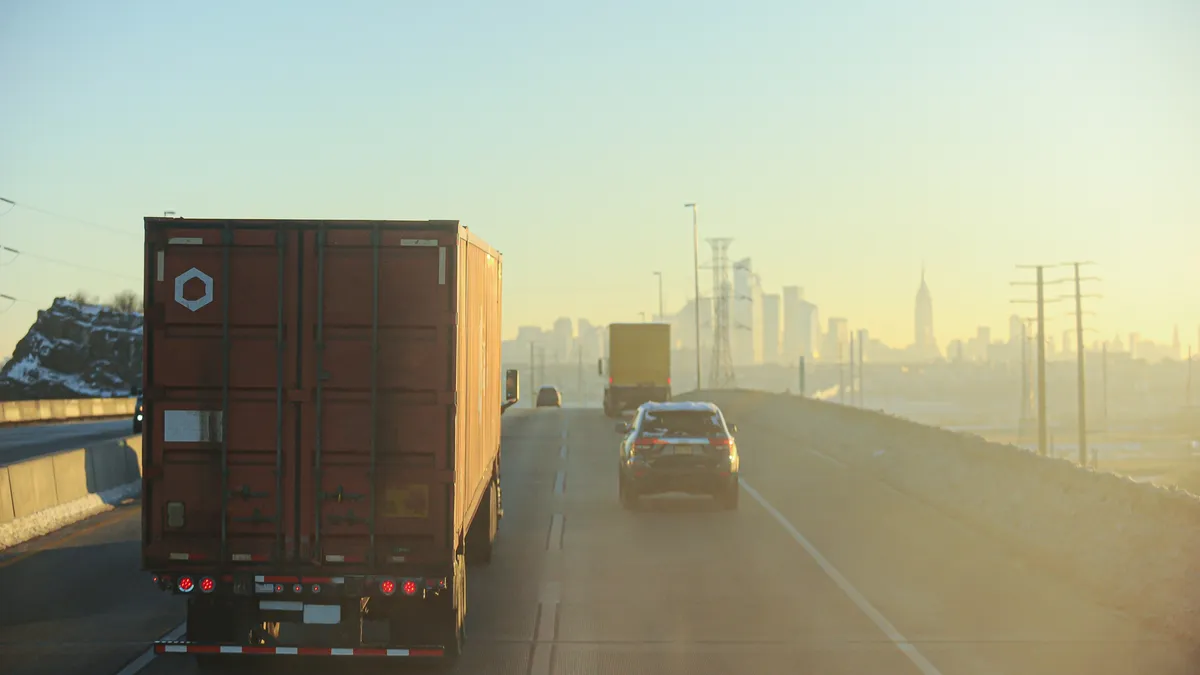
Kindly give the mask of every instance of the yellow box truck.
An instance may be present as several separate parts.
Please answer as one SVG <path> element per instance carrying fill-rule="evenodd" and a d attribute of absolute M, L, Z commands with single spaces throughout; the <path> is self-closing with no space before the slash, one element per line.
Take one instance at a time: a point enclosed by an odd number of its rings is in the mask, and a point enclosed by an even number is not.
<path fill-rule="evenodd" d="M 628 410 L 634 410 L 643 403 L 650 401 L 669 401 L 671 397 L 671 348 L 670 325 L 661 323 L 610 324 L 607 345 L 607 370 L 608 378 L 603 400 L 606 416 L 615 417 Z M 600 376 L 605 374 L 605 362 L 602 358 L 599 365 Z"/>

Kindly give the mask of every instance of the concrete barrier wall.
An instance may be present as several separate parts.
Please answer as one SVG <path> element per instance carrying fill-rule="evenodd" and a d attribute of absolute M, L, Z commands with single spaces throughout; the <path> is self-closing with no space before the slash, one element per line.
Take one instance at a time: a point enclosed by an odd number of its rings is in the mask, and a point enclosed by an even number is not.
<path fill-rule="evenodd" d="M 142 441 L 140 435 L 99 442 L 80 449 L 66 451 L 0 467 L 0 525 L 95 494 L 140 480 Z"/>
<path fill-rule="evenodd" d="M 132 416 L 136 405 L 136 398 L 103 398 L 0 402 L 0 427 L 30 424 L 40 424 L 76 420 L 115 418 Z"/>

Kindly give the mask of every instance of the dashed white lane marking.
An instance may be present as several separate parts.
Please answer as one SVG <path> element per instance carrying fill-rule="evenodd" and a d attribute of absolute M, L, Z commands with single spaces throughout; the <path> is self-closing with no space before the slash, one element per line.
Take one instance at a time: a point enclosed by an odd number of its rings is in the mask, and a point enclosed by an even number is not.
<path fill-rule="evenodd" d="M 560 459 L 565 460 L 567 457 L 568 449 L 566 444 L 563 444 L 560 448 Z"/>
<path fill-rule="evenodd" d="M 744 480 L 740 480 L 741 487 L 770 514 L 807 552 L 830 578 L 854 603 L 924 675 L 942 675 L 940 671 L 920 653 L 918 649 L 851 584 L 792 524 L 759 493 Z"/>
<path fill-rule="evenodd" d="M 557 638 L 557 628 L 561 586 L 559 582 L 548 582 L 543 585 L 541 590 L 539 618 L 534 638 L 534 646 L 529 671 L 529 675 L 550 675 L 552 668 L 554 642 Z"/>
<path fill-rule="evenodd" d="M 156 657 L 152 646 L 149 649 L 115 674 L 118 675 L 135 675 L 146 669 Z M 178 640 L 183 636 L 186 630 L 186 623 L 183 623 L 173 629 L 159 639 L 165 641 Z"/>
<path fill-rule="evenodd" d="M 559 470 L 556 475 L 554 490 L 554 495 L 563 495 L 565 488 L 565 470 Z"/>
<path fill-rule="evenodd" d="M 564 522 L 564 517 L 562 513 L 554 513 L 552 518 L 546 549 L 552 551 L 562 549 L 562 542 Z"/>

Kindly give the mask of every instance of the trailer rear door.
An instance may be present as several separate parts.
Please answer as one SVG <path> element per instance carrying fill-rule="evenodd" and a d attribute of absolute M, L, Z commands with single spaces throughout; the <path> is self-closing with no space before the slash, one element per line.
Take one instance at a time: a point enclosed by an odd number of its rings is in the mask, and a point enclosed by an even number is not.
<path fill-rule="evenodd" d="M 224 563 L 366 564 L 397 560 L 441 559 L 451 542 L 448 512 L 453 481 L 455 274 L 457 223 L 147 220 L 146 437 L 144 509 L 145 562 L 219 560 Z"/>

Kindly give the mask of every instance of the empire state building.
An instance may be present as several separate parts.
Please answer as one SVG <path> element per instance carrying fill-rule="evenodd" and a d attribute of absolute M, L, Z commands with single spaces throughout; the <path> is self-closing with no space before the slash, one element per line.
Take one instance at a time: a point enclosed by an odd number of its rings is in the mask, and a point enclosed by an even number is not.
<path fill-rule="evenodd" d="M 914 336 L 913 353 L 919 358 L 938 358 L 941 354 L 934 335 L 933 322 L 932 297 L 925 279 L 925 271 L 922 266 L 920 287 L 916 295 L 914 317 Z"/>

